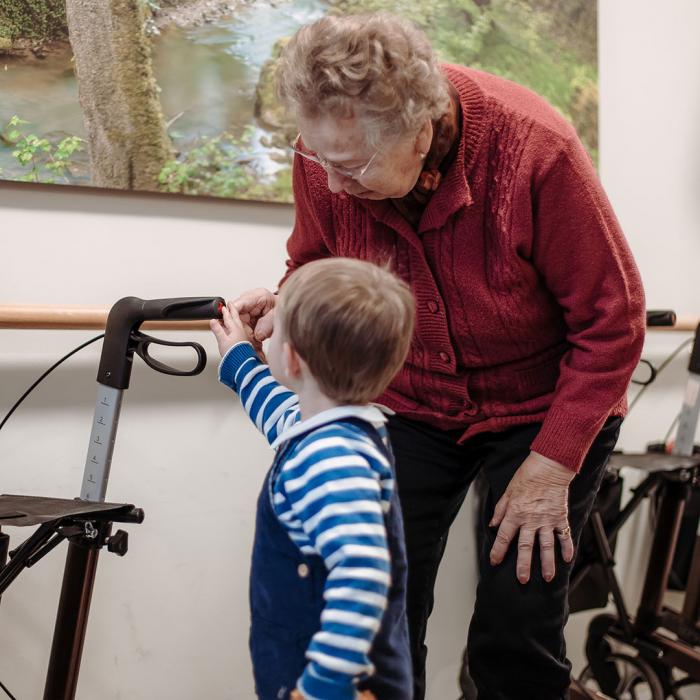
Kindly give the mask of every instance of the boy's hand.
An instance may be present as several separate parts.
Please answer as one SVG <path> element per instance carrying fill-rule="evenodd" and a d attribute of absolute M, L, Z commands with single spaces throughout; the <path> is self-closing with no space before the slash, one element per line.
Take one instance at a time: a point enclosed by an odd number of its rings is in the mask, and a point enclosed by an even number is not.
<path fill-rule="evenodd" d="M 214 319 L 210 320 L 210 327 L 217 341 L 219 353 L 223 357 L 229 349 L 241 342 L 254 342 L 253 329 L 240 317 L 232 302 L 228 302 L 230 303 L 222 308 L 222 320 Z"/>

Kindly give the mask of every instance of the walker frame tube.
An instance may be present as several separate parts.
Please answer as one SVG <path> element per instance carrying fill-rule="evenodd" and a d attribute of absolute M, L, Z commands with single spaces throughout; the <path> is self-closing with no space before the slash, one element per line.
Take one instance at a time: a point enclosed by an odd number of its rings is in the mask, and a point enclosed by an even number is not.
<path fill-rule="evenodd" d="M 123 390 L 117 389 L 98 383 L 98 390 L 91 434 L 86 457 L 81 493 L 81 498 L 85 500 L 104 502 L 105 498 L 115 441 L 123 393 Z"/>

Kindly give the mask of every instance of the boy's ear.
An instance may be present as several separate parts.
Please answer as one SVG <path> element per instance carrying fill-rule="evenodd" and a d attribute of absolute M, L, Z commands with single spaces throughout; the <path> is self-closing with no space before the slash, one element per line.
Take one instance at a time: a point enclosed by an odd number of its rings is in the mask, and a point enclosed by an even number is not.
<path fill-rule="evenodd" d="M 292 379 L 297 379 L 301 374 L 301 366 L 302 360 L 293 347 L 288 342 L 284 342 L 282 346 L 282 350 L 283 368 L 288 377 Z"/>

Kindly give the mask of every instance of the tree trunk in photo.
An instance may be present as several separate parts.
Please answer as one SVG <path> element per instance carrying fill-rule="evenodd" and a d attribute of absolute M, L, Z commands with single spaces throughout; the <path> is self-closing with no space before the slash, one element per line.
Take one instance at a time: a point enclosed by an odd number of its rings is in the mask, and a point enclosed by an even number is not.
<path fill-rule="evenodd" d="M 166 162 L 174 157 L 172 145 L 166 130 L 151 63 L 149 43 L 144 31 L 144 17 L 139 0 L 66 0 L 69 37 L 73 49 L 80 102 L 87 134 L 93 185 L 121 189 L 158 190 L 158 174 Z"/>

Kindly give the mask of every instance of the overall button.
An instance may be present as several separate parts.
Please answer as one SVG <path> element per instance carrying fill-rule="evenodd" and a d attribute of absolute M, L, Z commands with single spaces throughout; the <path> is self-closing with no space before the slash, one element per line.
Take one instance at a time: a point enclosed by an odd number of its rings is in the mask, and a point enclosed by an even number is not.
<path fill-rule="evenodd" d="M 442 350 L 439 354 L 440 359 L 445 363 L 449 362 L 450 358 L 449 354 L 443 351 Z"/>
<path fill-rule="evenodd" d="M 439 305 L 434 301 L 431 301 L 427 303 L 428 310 L 432 313 L 437 313 L 439 309 Z"/>
<path fill-rule="evenodd" d="M 478 411 L 478 407 L 473 401 L 467 400 L 464 405 L 464 409 L 467 415 L 475 415 Z"/>
<path fill-rule="evenodd" d="M 307 578 L 310 572 L 309 567 L 304 563 L 302 563 L 298 565 L 297 571 L 300 578 Z"/>

